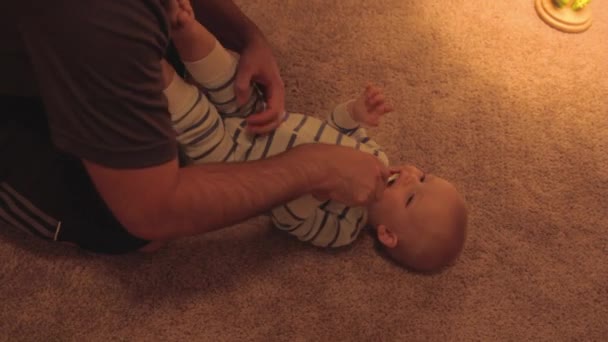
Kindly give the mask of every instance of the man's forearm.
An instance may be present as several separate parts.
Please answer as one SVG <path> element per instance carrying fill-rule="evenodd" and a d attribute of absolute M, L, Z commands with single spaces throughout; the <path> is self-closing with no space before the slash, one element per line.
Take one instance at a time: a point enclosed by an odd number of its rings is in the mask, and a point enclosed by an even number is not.
<path fill-rule="evenodd" d="M 243 163 L 230 163 L 201 165 L 180 169 L 177 183 L 167 206 L 169 210 L 163 215 L 165 224 L 158 225 L 156 239 L 168 239 L 199 234 L 219 229 L 242 221 L 271 210 L 272 208 L 312 191 L 313 182 L 319 178 L 320 168 L 304 161 L 301 156 L 285 153 L 268 159 Z"/>
<path fill-rule="evenodd" d="M 193 7 L 197 20 L 203 24 L 209 31 L 213 33 L 224 46 L 235 51 L 240 52 L 249 39 L 255 36 L 262 37 L 261 33 L 257 27 L 235 4 L 232 0 L 192 0 Z"/>
<path fill-rule="evenodd" d="M 362 206 L 379 197 L 388 176 L 388 170 L 372 155 L 348 147 L 318 144 L 301 144 L 285 152 L 263 160 L 235 163 L 206 164 L 179 169 L 176 158 L 160 165 L 131 169 L 118 169 L 83 160 L 84 165 L 99 194 L 120 223 L 135 236 L 150 240 L 169 240 L 181 237 L 201 234 L 232 225 L 262 213 L 305 194 L 311 194 L 338 201 L 347 205 Z"/>

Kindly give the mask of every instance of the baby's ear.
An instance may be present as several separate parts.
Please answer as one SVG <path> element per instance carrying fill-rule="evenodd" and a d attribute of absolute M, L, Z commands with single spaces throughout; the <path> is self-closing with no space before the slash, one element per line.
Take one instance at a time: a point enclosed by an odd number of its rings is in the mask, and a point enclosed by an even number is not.
<path fill-rule="evenodd" d="M 398 238 L 396 234 L 389 229 L 384 225 L 380 224 L 381 225 L 378 225 L 376 230 L 378 239 L 385 247 L 390 248 L 395 248 L 397 244 L 398 240 Z"/>

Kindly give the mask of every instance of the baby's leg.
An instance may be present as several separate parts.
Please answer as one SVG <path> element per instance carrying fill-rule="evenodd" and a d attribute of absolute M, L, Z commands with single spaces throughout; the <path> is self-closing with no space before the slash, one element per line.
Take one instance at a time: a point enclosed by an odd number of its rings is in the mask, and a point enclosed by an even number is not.
<path fill-rule="evenodd" d="M 196 82 L 200 84 L 208 95 L 209 99 L 216 107 L 222 116 L 233 117 L 244 117 L 262 109 L 264 105 L 262 93 L 255 87 L 251 86 L 248 99 L 242 107 L 237 104 L 234 86 L 238 63 L 238 58 L 235 54 L 228 52 L 214 36 L 192 17 L 184 16 L 180 22 L 180 29 L 173 32 L 172 38 L 176 48 L 189 73 Z"/>
<path fill-rule="evenodd" d="M 230 142 L 224 137 L 225 132 L 223 123 L 216 109 L 199 90 L 196 86 L 186 83 L 175 71 L 170 64 L 163 60 L 162 62 L 163 77 L 165 85 L 164 93 L 167 99 L 172 121 L 177 134 L 177 139 L 188 159 L 194 162 L 215 157 L 214 161 L 219 161 L 222 151 Z"/>

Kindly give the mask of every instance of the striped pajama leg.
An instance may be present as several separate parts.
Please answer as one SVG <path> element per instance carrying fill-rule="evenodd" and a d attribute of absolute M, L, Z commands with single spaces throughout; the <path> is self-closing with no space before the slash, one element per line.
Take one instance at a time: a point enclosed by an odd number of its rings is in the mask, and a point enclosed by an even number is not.
<path fill-rule="evenodd" d="M 224 118 L 231 118 L 238 117 L 243 118 L 264 108 L 264 103 L 262 93 L 256 85 L 251 85 L 248 99 L 244 105 L 240 106 L 237 104 L 234 83 L 236 78 L 238 62 L 238 55 L 228 51 L 216 40 L 216 45 L 209 55 L 198 61 L 184 63 L 188 72 L 196 82 L 201 85 L 208 97 L 210 102 L 215 106 L 220 114 Z"/>
<path fill-rule="evenodd" d="M 175 73 L 173 80 L 164 92 L 168 100 L 169 110 L 177 135 L 177 139 L 181 146 L 184 153 L 191 163 L 199 163 L 207 161 L 221 161 L 226 151 L 230 148 L 232 139 L 226 135 L 223 121 L 216 109 L 209 101 L 207 97 L 195 86 L 187 83 Z"/>

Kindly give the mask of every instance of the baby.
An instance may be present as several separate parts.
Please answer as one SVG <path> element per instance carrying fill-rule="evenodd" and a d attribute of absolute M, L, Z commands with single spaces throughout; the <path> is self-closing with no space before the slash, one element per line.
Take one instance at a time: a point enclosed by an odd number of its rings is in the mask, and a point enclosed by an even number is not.
<path fill-rule="evenodd" d="M 392 111 L 379 88 L 369 84 L 357 99 L 338 105 L 325 121 L 297 113 L 285 113 L 282 125 L 268 135 L 250 135 L 244 129 L 247 123 L 243 118 L 265 106 L 261 95 L 254 86 L 248 102 L 241 107 L 235 102 L 234 83 L 238 57 L 224 49 L 214 36 L 194 19 L 189 2 L 185 0 L 173 0 L 168 2 L 168 13 L 172 27 L 172 38 L 189 74 L 207 96 L 202 94 L 198 87 L 188 83 L 179 77 L 168 63 L 162 62 L 168 105 L 179 140 L 190 163 L 247 161 L 264 158 L 280 153 L 300 144 L 313 143 L 337 144 L 351 147 L 376 156 L 388 167 L 388 159 L 378 145 L 368 137 L 362 125 L 378 126 L 382 115 Z M 442 178 L 425 173 L 412 166 L 391 167 L 392 173 L 382 198 L 366 207 L 349 207 L 337 202 L 307 195 L 273 209 L 270 214 L 276 227 L 316 246 L 337 247 L 348 245 L 356 239 L 363 227 L 370 226 L 387 255 L 399 264 L 420 271 L 435 271 L 456 260 L 464 245 L 467 214 L 465 202 L 454 186 Z"/>

